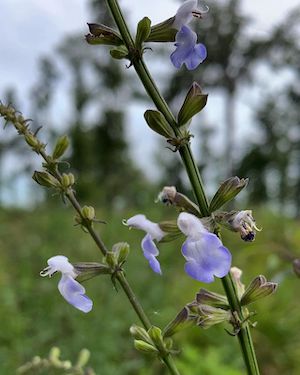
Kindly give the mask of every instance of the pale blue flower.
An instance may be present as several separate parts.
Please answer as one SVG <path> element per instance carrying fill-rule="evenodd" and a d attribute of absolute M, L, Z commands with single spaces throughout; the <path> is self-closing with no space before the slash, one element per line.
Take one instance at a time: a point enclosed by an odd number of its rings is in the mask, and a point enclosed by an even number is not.
<path fill-rule="evenodd" d="M 132 217 L 123 223 L 130 227 L 140 229 L 146 232 L 146 234 L 141 243 L 142 250 L 144 255 L 153 271 L 160 274 L 162 273 L 159 261 L 155 258 L 159 255 L 159 251 L 154 241 L 159 242 L 166 234 L 162 231 L 157 223 L 154 223 L 147 219 L 145 215 L 139 214 Z"/>
<path fill-rule="evenodd" d="M 198 65 L 204 61 L 207 56 L 206 48 L 202 43 L 196 44 L 197 38 L 196 33 L 191 30 L 187 25 L 183 25 L 179 31 L 176 35 L 176 44 L 175 42 L 176 49 L 170 56 L 171 61 L 175 67 L 179 69 L 184 63 L 188 70 L 194 70 Z"/>
<path fill-rule="evenodd" d="M 74 279 L 78 276 L 72 264 L 69 262 L 67 257 L 61 255 L 57 255 L 47 260 L 48 266 L 39 274 L 44 277 L 47 276 L 51 277 L 55 272 L 61 272 L 62 276 L 58 284 L 59 291 L 66 301 L 81 311 L 86 313 L 92 310 L 93 303 L 85 294 L 85 288 L 78 282 Z"/>
<path fill-rule="evenodd" d="M 224 247 L 220 239 L 214 234 L 205 229 L 200 220 L 194 215 L 187 213 L 181 213 L 178 217 L 177 224 L 180 230 L 188 237 L 182 246 L 182 253 L 186 260 L 185 269 L 186 273 L 191 277 L 201 282 L 209 283 L 214 281 L 214 276 L 221 278 L 228 274 L 231 264 L 231 255 L 228 249 Z"/>

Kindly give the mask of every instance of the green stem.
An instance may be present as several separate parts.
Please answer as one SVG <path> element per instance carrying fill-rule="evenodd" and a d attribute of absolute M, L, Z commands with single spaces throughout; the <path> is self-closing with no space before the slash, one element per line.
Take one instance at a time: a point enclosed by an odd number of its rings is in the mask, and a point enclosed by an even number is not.
<path fill-rule="evenodd" d="M 146 91 L 159 111 L 162 113 L 172 128 L 176 137 L 180 138 L 182 134 L 178 126 L 175 118 L 164 99 L 161 95 L 146 66 L 142 58 L 131 61 Z M 189 145 L 184 145 L 180 150 L 180 154 L 187 173 L 202 216 L 210 216 L 208 201 L 205 194 L 200 174 L 194 159 Z M 259 375 L 259 371 L 248 322 L 244 322 L 239 332 L 238 336 L 246 368 L 249 375 Z M 117 0 L 106 0 L 126 46 L 129 51 L 135 51 L 135 44 L 123 16 Z M 236 291 L 230 273 L 222 279 L 222 283 L 232 310 L 237 313 L 241 321 L 245 321 Z"/>

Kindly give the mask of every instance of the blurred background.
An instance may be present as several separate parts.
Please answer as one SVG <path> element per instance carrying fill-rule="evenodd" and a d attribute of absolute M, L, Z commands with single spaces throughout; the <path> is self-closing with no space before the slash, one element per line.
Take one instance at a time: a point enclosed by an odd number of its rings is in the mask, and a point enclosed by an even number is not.
<path fill-rule="evenodd" d="M 253 208 L 258 227 L 264 227 L 253 244 L 242 243 L 237 235 L 224 232 L 224 241 L 233 253 L 235 265 L 244 270 L 245 284 L 261 273 L 280 284 L 277 294 L 253 306 L 259 323 L 253 332 L 262 374 L 300 374 L 299 282 L 292 270 L 291 261 L 299 256 L 300 176 L 300 29 L 300 9 L 296 0 L 274 5 L 272 1 L 220 0 L 209 3 L 210 11 L 201 22 L 192 23 L 208 51 L 208 59 L 195 71 L 175 70 L 169 60 L 173 45 L 153 45 L 144 58 L 175 114 L 194 80 L 210 95 L 205 110 L 194 119 L 191 128 L 193 135 L 192 145 L 210 197 L 222 181 L 232 175 L 250 178 L 249 185 L 235 204 L 236 209 Z M 177 155 L 168 150 L 165 143 L 146 126 L 143 117 L 144 110 L 153 108 L 132 69 L 126 69 L 126 61 L 111 60 L 108 47 L 86 45 L 84 36 L 88 31 L 85 22 L 99 22 L 113 26 L 103 0 L 27 1 L 25 9 L 19 0 L 1 0 L 0 98 L 5 103 L 11 103 L 33 121 L 32 127 L 44 126 L 39 136 L 51 147 L 58 135 L 69 134 L 71 145 L 67 158 L 77 179 L 76 192 L 81 203 L 97 206 L 98 218 L 108 221 L 108 225 L 98 228 L 108 247 L 119 241 L 129 241 L 132 251 L 126 266 L 127 275 L 154 323 L 165 326 L 186 302 L 191 301 L 201 285 L 188 278 L 183 271 L 184 260 L 180 254 L 180 242 L 161 246 L 161 261 L 164 272 L 163 278 L 152 274 L 139 249 L 142 233 L 122 227 L 121 220 L 142 212 L 154 221 L 176 217 L 176 212 L 153 202 L 163 185 L 174 185 L 192 198 L 187 180 Z M 52 346 L 60 346 L 64 358 L 74 360 L 82 347 L 91 350 L 90 366 L 100 375 L 149 375 L 166 373 L 158 361 L 135 352 L 128 329 L 137 320 L 122 292 L 115 292 L 109 278 L 95 278 L 85 285 L 95 304 L 93 311 L 86 316 L 65 303 L 57 291 L 58 277 L 51 280 L 40 279 L 39 273 L 50 256 L 64 253 L 72 262 L 101 260 L 90 238 L 74 225 L 72 209 L 34 183 L 30 177 L 35 169 L 40 169 L 40 161 L 16 135 L 16 131 L 8 126 L 0 136 L 0 185 L 1 223 L 0 284 L 2 295 L 0 314 L 0 374 L 13 374 L 18 367 L 36 355 L 46 357 Z M 206 331 L 194 329 L 180 333 L 175 341 L 180 353 L 177 364 L 184 374 L 225 375 L 245 374 L 237 342 L 219 326 Z M 174 15 L 180 1 L 120 1 L 134 31 L 136 22 L 146 15 L 155 23 Z M 208 287 L 220 291 L 220 282 Z"/>

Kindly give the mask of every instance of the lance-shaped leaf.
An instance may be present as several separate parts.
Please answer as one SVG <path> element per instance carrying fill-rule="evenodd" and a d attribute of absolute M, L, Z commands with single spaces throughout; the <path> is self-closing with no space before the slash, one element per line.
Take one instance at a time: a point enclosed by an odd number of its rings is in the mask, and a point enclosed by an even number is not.
<path fill-rule="evenodd" d="M 88 25 L 90 33 L 85 36 L 87 42 L 90 44 L 94 45 L 98 44 L 107 45 L 115 45 L 117 46 L 123 44 L 123 39 L 122 41 L 121 35 L 111 28 L 107 26 L 100 24 L 92 23 L 88 23 Z"/>
<path fill-rule="evenodd" d="M 162 22 L 151 27 L 150 33 L 146 41 L 147 42 L 174 42 L 178 30 L 173 27 L 173 22 L 174 24 L 175 17 L 172 17 Z"/>
<path fill-rule="evenodd" d="M 148 125 L 152 130 L 161 135 L 167 138 L 173 137 L 174 135 L 173 131 L 171 127 L 168 123 L 163 115 L 159 111 L 153 110 L 148 110 L 144 113 L 144 117 Z"/>
<path fill-rule="evenodd" d="M 137 27 L 136 42 L 136 48 L 140 50 L 142 49 L 142 46 L 145 41 L 149 36 L 151 31 L 151 21 L 148 17 L 144 17 L 141 21 L 140 20 Z"/>
<path fill-rule="evenodd" d="M 202 110 L 205 106 L 207 102 L 207 98 L 208 96 L 207 94 L 203 94 L 200 86 L 195 82 L 194 82 L 191 87 L 187 94 L 183 104 L 178 114 L 178 125 L 181 126 L 185 125 L 191 118 Z"/>
<path fill-rule="evenodd" d="M 248 183 L 248 179 L 243 179 L 245 178 L 240 179 L 240 178 L 236 176 L 228 179 L 223 182 L 216 193 L 215 194 L 211 201 L 209 209 L 210 209 L 210 212 L 214 212 L 216 210 L 220 208 L 226 203 L 232 200 L 242 189 L 246 187 Z"/>

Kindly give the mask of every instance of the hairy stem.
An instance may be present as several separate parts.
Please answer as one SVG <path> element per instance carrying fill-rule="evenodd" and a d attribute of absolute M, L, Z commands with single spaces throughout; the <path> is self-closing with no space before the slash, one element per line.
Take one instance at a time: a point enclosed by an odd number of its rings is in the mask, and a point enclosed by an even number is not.
<path fill-rule="evenodd" d="M 134 59 L 132 63 L 146 91 L 152 100 L 156 107 L 164 116 L 172 128 L 175 134 L 179 139 L 182 135 L 175 118 L 163 97 L 160 93 L 145 64 L 142 58 L 138 59 Z M 187 173 L 202 216 L 210 216 L 208 201 L 203 186 L 202 180 L 189 145 L 182 145 L 179 151 L 183 163 Z M 254 349 L 249 326 L 247 322 L 244 322 L 238 334 L 238 337 L 248 375 L 259 375 L 259 370 Z M 135 51 L 135 44 L 125 21 L 117 0 L 106 0 L 113 17 L 118 27 L 124 42 L 129 51 Z M 230 273 L 222 279 L 222 283 L 232 310 L 238 314 L 239 318 L 242 322 L 245 321 L 237 295 Z"/>
<path fill-rule="evenodd" d="M 153 326 L 143 309 L 137 297 L 131 287 L 122 270 L 118 270 L 115 278 L 117 279 L 129 301 L 140 320 L 146 330 L 148 330 Z M 11 107 L 6 107 L 0 101 L 0 116 L 4 118 L 7 122 L 11 122 L 13 124 L 20 135 L 29 136 L 38 141 L 36 137 L 25 125 L 27 121 Z M 161 357 L 169 371 L 171 375 L 180 375 L 180 374 L 174 362 L 172 355 L 157 347 L 157 349 L 160 353 Z M 90 224 L 86 224 L 85 227 L 93 239 L 95 243 L 104 256 L 109 251 L 100 237 Z M 85 219 L 82 213 L 82 208 L 75 196 L 71 188 L 69 188 L 64 194 L 80 217 L 84 220 Z M 45 151 L 45 146 L 34 150 L 43 158 L 47 165 L 53 165 L 53 161 L 49 155 Z M 51 174 L 60 182 L 62 182 L 62 176 L 57 167 L 55 169 L 51 168 Z M 20 131 L 21 127 L 23 131 Z"/>

